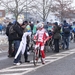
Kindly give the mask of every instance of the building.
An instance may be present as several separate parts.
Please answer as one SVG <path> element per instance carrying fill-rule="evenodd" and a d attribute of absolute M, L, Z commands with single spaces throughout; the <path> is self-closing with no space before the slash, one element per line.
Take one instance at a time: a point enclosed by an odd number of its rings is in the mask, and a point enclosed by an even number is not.
<path fill-rule="evenodd" d="M 5 16 L 5 10 L 0 10 L 0 24 L 2 22 Z"/>

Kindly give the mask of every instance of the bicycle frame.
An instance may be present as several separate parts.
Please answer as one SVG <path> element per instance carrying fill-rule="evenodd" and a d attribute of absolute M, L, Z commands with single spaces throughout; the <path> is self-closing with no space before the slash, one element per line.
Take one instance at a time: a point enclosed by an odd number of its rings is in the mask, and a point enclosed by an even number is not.
<path fill-rule="evenodd" d="M 40 50 L 40 43 L 39 45 L 36 49 L 36 50 L 33 51 L 33 62 L 34 66 L 36 66 L 38 62 L 38 59 L 41 58 L 41 63 L 42 61 L 42 56 Z"/>

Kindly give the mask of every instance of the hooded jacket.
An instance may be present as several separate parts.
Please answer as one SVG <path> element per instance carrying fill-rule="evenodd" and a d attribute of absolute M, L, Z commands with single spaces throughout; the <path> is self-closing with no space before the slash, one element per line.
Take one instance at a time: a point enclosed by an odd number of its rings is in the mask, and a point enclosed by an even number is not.
<path fill-rule="evenodd" d="M 14 26 L 13 27 L 13 28 L 15 32 L 12 34 L 13 40 L 21 40 L 21 39 L 23 35 L 23 29 L 17 21 Z"/>
<path fill-rule="evenodd" d="M 68 37 L 70 36 L 70 33 L 67 33 L 67 35 L 64 31 L 64 27 L 69 27 L 69 30 L 73 29 L 72 28 L 65 20 L 62 27 L 63 32 L 63 36 Z"/>
<path fill-rule="evenodd" d="M 55 23 L 53 24 L 55 25 L 53 31 L 53 35 L 54 39 L 60 39 L 61 38 L 60 33 L 60 31 L 61 27 L 57 25 L 59 24 Z"/>

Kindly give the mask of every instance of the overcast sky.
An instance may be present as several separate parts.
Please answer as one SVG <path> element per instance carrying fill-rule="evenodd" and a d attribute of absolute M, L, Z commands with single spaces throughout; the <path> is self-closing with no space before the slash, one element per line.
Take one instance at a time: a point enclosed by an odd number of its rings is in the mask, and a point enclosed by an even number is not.
<path fill-rule="evenodd" d="M 72 6 L 75 6 L 75 0 L 73 0 L 73 2 Z M 4 8 L 0 6 L 0 10 L 3 9 L 4 9 Z"/>
<path fill-rule="evenodd" d="M 73 6 L 75 6 L 75 0 L 73 0 Z"/>

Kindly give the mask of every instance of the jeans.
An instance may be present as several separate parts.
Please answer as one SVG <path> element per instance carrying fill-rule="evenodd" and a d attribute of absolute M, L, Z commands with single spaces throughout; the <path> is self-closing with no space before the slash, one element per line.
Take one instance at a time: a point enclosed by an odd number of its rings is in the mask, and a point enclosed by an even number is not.
<path fill-rule="evenodd" d="M 63 40 L 63 49 L 66 49 L 64 48 L 69 49 L 69 37 L 65 37 L 64 35 Z"/>
<path fill-rule="evenodd" d="M 14 44 L 15 48 L 14 46 L 15 50 L 15 56 L 17 52 L 20 44 L 20 42 L 21 41 L 17 40 L 13 42 L 15 43 Z M 21 61 L 21 51 L 20 53 L 16 59 L 14 59 L 14 63 L 17 63 Z"/>
<path fill-rule="evenodd" d="M 54 39 L 54 40 L 55 52 L 59 52 L 59 39 Z"/>

